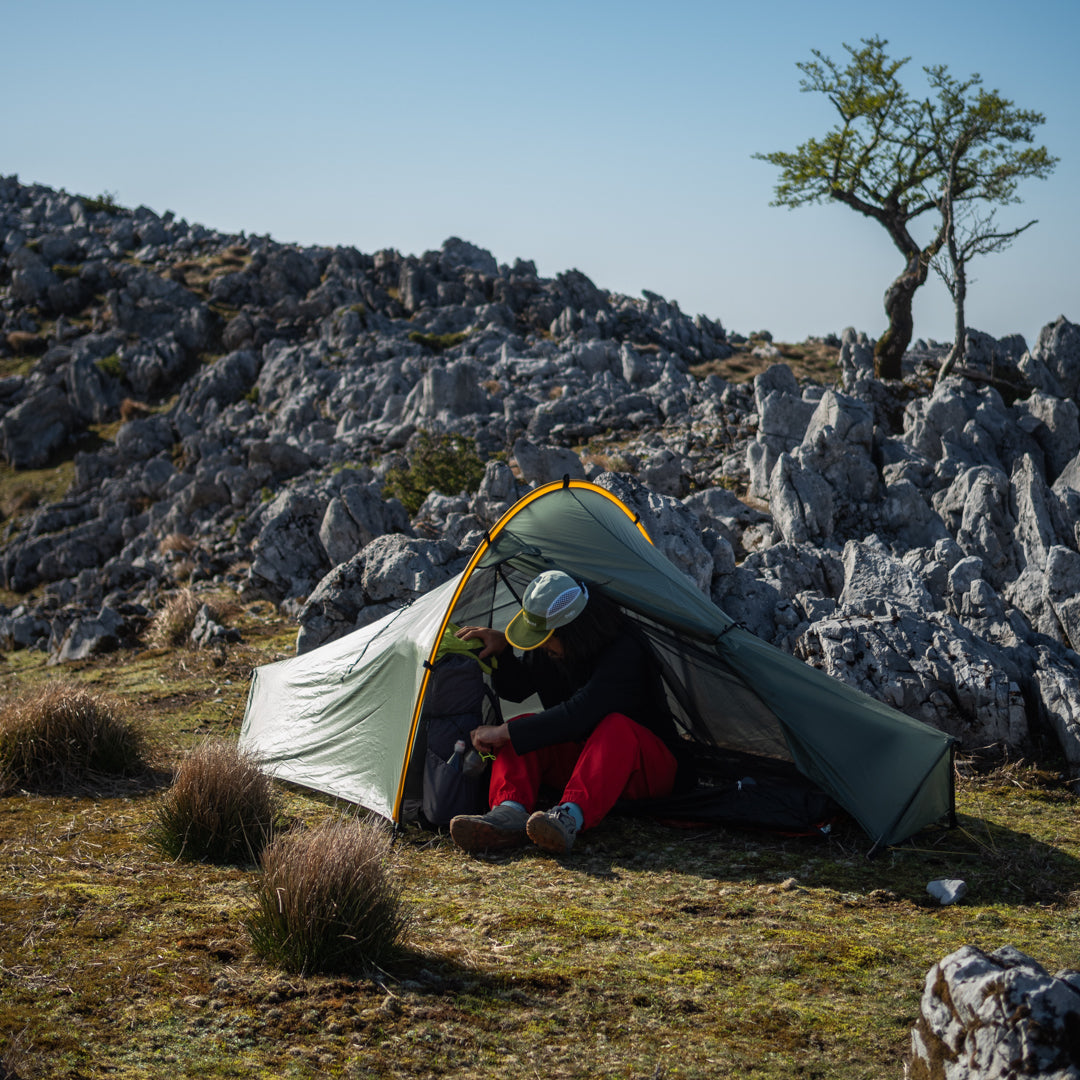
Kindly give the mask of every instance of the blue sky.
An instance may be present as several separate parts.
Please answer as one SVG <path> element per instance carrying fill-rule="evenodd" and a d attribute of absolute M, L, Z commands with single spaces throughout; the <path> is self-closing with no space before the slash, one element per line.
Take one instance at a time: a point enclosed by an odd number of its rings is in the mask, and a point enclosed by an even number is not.
<path fill-rule="evenodd" d="M 838 59 L 865 36 L 885 36 L 892 56 L 911 56 L 905 79 L 912 91 L 923 88 L 921 66 L 945 62 L 957 77 L 976 72 L 1018 105 L 1047 115 L 1039 140 L 1062 160 L 1049 180 L 1025 183 L 1022 205 L 1002 211 L 1002 225 L 1040 219 L 1010 250 L 974 264 L 967 322 L 997 336 L 1019 331 L 1032 345 L 1039 328 L 1063 314 L 1080 322 L 1080 123 L 1080 66 L 1075 62 L 1080 0 L 944 0 L 730 3 L 726 0 L 487 2 L 309 0 L 305 3 L 0 0 L 0 173 L 89 195 L 111 192 L 124 206 L 142 204 L 223 230 L 270 234 L 277 240 L 423 253 L 454 234 L 487 248 L 502 262 L 532 258 L 545 276 L 575 267 L 606 288 L 635 295 L 649 288 L 742 333 L 765 328 L 790 342 L 852 325 L 875 336 L 885 327 L 881 295 L 903 263 L 882 228 L 839 204 L 791 210 L 769 207 L 777 171 L 751 154 L 789 148 L 832 127 L 834 112 L 821 95 L 800 93 L 797 65 L 816 48 Z M 933 277 L 915 300 L 916 335 L 946 340 L 952 337 L 952 301 Z"/>

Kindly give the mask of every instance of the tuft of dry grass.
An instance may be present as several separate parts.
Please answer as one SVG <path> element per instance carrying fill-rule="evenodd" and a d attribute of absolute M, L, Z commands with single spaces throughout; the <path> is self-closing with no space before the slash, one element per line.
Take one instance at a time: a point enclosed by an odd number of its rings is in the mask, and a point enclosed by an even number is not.
<path fill-rule="evenodd" d="M 284 835 L 265 849 L 255 908 L 246 921 L 254 952 L 294 973 L 363 971 L 380 966 L 393 954 L 409 923 L 400 895 L 400 886 L 389 869 L 390 838 L 387 832 L 372 822 L 348 819 L 331 821 L 296 835 Z"/>
<path fill-rule="evenodd" d="M 238 605 L 233 598 L 197 593 L 191 587 L 185 586 L 173 592 L 151 618 L 145 633 L 146 644 L 153 649 L 175 648 L 187 645 L 199 611 L 206 604 L 212 619 L 220 623 L 238 610 Z M 185 538 L 180 534 L 172 534 L 178 544 L 182 544 Z M 168 544 L 173 537 L 167 537 L 162 543 Z"/>
<path fill-rule="evenodd" d="M 146 769 L 146 741 L 139 727 L 119 716 L 112 703 L 65 679 L 48 682 L 7 706 L 0 714 L 0 792 L 22 787 L 36 789 L 63 789 L 106 776 L 134 776 Z"/>
<path fill-rule="evenodd" d="M 203 602 L 192 589 L 184 587 L 169 596 L 152 617 L 146 631 L 146 642 L 153 648 L 166 648 L 184 645 L 190 636 L 197 615 Z"/>
<path fill-rule="evenodd" d="M 240 750 L 233 742 L 207 741 L 194 749 L 179 767 L 173 785 L 158 804 L 149 832 L 151 843 L 171 858 L 226 864 L 255 862 L 266 845 L 271 841 L 280 816 L 279 804 L 271 781 L 251 755 Z"/>
<path fill-rule="evenodd" d="M 154 409 L 150 406 L 144 403 L 131 398 L 125 398 L 121 401 L 120 408 L 120 420 L 125 423 L 134 419 L 146 418 L 153 415 Z"/>
<path fill-rule="evenodd" d="M 175 552 L 182 553 L 190 553 L 198 546 L 196 541 L 189 535 L 179 532 L 173 532 L 164 537 L 158 544 L 158 551 L 162 554 L 167 554 Z"/>

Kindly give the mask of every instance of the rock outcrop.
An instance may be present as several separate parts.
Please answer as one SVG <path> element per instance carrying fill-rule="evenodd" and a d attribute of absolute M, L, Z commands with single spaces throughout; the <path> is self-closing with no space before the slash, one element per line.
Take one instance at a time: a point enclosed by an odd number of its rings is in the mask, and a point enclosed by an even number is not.
<path fill-rule="evenodd" d="M 743 384 L 727 383 L 714 369 L 733 350 L 723 326 L 650 292 L 635 299 L 607 292 L 576 270 L 543 279 L 529 261 L 501 265 L 480 247 L 455 238 L 421 255 L 282 245 L 266 237 L 228 235 L 141 207 L 135 211 L 0 177 L 0 454 L 16 472 L 69 461 L 73 480 L 62 499 L 10 509 L 0 540 L 0 581 L 23 601 L 0 611 L 0 648 L 43 648 L 59 663 L 129 641 L 168 590 L 203 583 L 270 600 L 298 617 L 298 647 L 305 650 L 376 618 L 457 572 L 489 526 L 530 487 L 566 475 L 591 478 L 628 501 L 673 563 L 729 614 L 774 644 L 977 747 L 995 743 L 1031 754 L 1052 737 L 1080 773 L 1080 328 L 1063 317 L 1044 329 L 1034 347 L 969 332 L 969 367 L 933 388 L 923 351 L 909 356 L 904 381 L 875 380 L 870 338 L 845 329 L 834 384 L 802 383 L 780 362 Z M 413 467 L 420 436 L 464 440 L 480 460 L 469 483 L 432 480 L 410 501 L 397 481 Z M 199 639 L 227 645 L 228 635 L 208 624 Z"/>

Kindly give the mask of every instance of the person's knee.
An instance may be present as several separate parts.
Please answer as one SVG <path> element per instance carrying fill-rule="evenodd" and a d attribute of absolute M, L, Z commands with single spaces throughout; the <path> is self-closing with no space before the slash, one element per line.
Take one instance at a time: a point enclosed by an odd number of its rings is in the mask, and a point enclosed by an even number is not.
<path fill-rule="evenodd" d="M 634 730 L 638 725 L 630 717 L 618 712 L 612 712 L 603 717 L 593 734 L 601 733 L 605 736 L 611 734 L 624 734 Z"/>

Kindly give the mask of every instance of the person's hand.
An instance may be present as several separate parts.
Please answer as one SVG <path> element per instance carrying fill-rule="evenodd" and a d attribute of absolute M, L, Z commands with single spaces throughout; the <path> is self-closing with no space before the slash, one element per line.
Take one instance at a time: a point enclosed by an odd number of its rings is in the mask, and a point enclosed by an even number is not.
<path fill-rule="evenodd" d="M 510 740 L 507 722 L 500 725 L 484 725 L 473 730 L 470 734 L 473 747 L 479 752 L 493 754 L 501 747 L 507 744 Z"/>
<path fill-rule="evenodd" d="M 477 659 L 486 659 L 490 656 L 501 654 L 508 646 L 507 639 L 503 633 L 487 627 L 466 626 L 457 631 L 456 637 L 462 640 L 470 640 L 477 639 L 482 641 L 483 647 L 477 655 Z"/>

